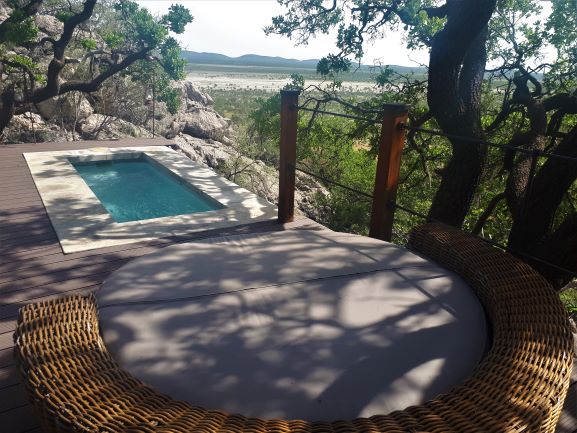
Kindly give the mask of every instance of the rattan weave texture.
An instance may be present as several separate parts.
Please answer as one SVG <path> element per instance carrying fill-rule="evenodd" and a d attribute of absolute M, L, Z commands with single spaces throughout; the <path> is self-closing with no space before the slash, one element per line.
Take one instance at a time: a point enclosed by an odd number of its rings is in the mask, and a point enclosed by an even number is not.
<path fill-rule="evenodd" d="M 565 312 L 554 291 L 542 277 L 521 261 L 462 232 L 439 224 L 427 224 L 415 230 L 409 239 L 412 248 L 462 276 L 476 292 L 483 303 L 492 326 L 493 342 L 490 351 L 469 380 L 449 393 L 418 406 L 384 415 L 345 421 L 320 422 L 265 420 L 195 407 L 158 393 L 121 369 L 108 353 L 99 335 L 97 307 L 94 298 L 75 296 L 27 306 L 21 310 L 15 335 L 15 352 L 25 386 L 45 432 L 109 432 L 282 433 L 409 432 L 413 433 L 470 432 L 553 432 L 568 388 L 573 357 L 572 338 Z"/>

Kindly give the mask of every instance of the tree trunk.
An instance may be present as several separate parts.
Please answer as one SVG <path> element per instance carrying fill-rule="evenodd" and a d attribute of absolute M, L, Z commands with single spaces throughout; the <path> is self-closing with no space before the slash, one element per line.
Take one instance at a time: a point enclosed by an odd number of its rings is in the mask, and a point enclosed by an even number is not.
<path fill-rule="evenodd" d="M 531 189 L 526 194 L 522 204 L 524 211 L 517 214 L 511 229 L 509 237 L 509 246 L 514 250 L 533 255 L 548 260 L 544 255 L 551 255 L 557 249 L 556 245 L 559 238 L 557 233 L 551 233 L 556 213 L 566 193 L 577 178 L 577 162 L 551 157 L 543 165 L 534 178 Z M 554 151 L 555 154 L 577 158 L 577 125 L 564 138 Z M 572 233 L 567 229 L 577 230 L 575 225 L 568 226 L 561 224 L 557 230 L 563 230 L 565 241 L 569 237 L 577 238 L 577 233 Z M 572 263 L 570 270 L 577 270 L 577 263 Z M 563 253 L 560 248 L 559 252 Z"/>
<path fill-rule="evenodd" d="M 487 24 L 495 9 L 496 0 L 455 0 L 447 3 L 447 23 L 442 31 L 435 35 L 432 43 L 429 68 L 428 101 L 431 111 L 444 133 L 474 138 L 484 138 L 481 122 L 481 92 L 486 60 Z M 458 227 L 461 226 L 469 209 L 481 177 L 487 151 L 486 147 L 466 140 L 451 139 L 452 156 L 445 168 L 440 186 L 435 196 L 429 213 L 430 217 Z"/>
<path fill-rule="evenodd" d="M 0 97 L 0 100 L 2 104 L 0 108 L 0 136 L 5 128 L 9 123 L 14 115 L 15 97 L 15 93 L 13 88 L 9 88 L 4 91 Z"/>

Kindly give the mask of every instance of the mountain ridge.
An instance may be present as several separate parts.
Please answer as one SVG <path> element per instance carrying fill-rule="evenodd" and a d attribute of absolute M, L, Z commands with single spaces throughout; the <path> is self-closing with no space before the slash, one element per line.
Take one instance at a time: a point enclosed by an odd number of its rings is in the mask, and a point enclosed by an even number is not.
<path fill-rule="evenodd" d="M 316 70 L 316 65 L 320 59 L 309 59 L 301 60 L 281 57 L 279 56 L 267 56 L 255 54 L 246 54 L 236 57 L 231 57 L 223 54 L 207 52 L 201 52 L 182 50 L 182 58 L 193 64 L 218 65 L 269 67 L 305 69 Z M 387 65 L 392 69 L 401 73 L 407 73 L 411 72 L 420 73 L 425 72 L 427 68 L 396 65 Z M 363 72 L 368 72 L 376 67 L 367 65 L 361 65 L 360 70 Z"/>

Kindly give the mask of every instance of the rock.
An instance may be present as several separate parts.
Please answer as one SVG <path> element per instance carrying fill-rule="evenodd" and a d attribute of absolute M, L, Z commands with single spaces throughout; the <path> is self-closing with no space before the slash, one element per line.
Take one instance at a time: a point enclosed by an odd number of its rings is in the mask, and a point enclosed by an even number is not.
<path fill-rule="evenodd" d="M 25 114 L 13 116 L 10 122 L 3 132 L 1 139 L 2 143 L 16 143 L 70 141 L 78 138 L 78 136 L 72 132 L 55 125 L 47 123 L 43 120 L 41 116 L 35 113 L 25 113 Z"/>
<path fill-rule="evenodd" d="M 57 119 L 62 120 L 65 125 L 70 126 L 74 126 L 74 123 L 90 117 L 94 112 L 92 107 L 88 101 L 83 95 L 75 94 L 67 94 L 63 96 L 46 100 L 35 105 L 44 119 L 48 120 Z"/>
<path fill-rule="evenodd" d="M 212 168 L 222 167 L 231 158 L 239 156 L 238 152 L 226 145 L 217 141 L 197 138 L 183 134 L 179 134 L 174 138 L 174 142 L 177 143 L 179 150 L 192 160 Z"/>
<path fill-rule="evenodd" d="M 189 108 L 189 105 L 194 106 L 194 104 L 190 104 L 190 102 L 194 102 L 203 106 L 212 106 L 214 103 L 213 99 L 207 94 L 199 90 L 194 87 L 193 83 L 187 81 L 183 81 L 185 82 L 180 82 L 182 94 L 187 103 L 187 108 Z"/>
<path fill-rule="evenodd" d="M 60 35 L 62 33 L 64 24 L 53 16 L 49 15 L 36 15 L 36 24 L 40 32 L 46 35 L 51 37 Z"/>
<path fill-rule="evenodd" d="M 114 139 L 132 137 L 151 137 L 151 133 L 143 128 L 126 121 L 110 116 L 99 114 L 93 114 L 78 123 L 77 130 L 83 139 L 89 140 L 94 139 Z"/>
<path fill-rule="evenodd" d="M 6 20 L 10 15 L 12 11 L 12 9 L 7 6 L 4 2 L 0 2 L 0 22 L 2 22 Z"/>
<path fill-rule="evenodd" d="M 191 111 L 185 113 L 179 117 L 180 122 L 185 124 L 183 125 L 182 132 L 198 138 L 213 139 L 211 140 L 221 141 L 225 138 L 229 131 L 230 126 L 228 121 L 215 111 L 207 108 L 196 108 Z"/>
<path fill-rule="evenodd" d="M 233 147 L 219 141 L 195 138 L 181 133 L 174 138 L 176 148 L 192 160 L 214 169 L 218 171 L 232 181 L 248 189 L 272 203 L 278 203 L 278 171 L 273 167 L 267 165 L 262 161 L 250 159 L 242 155 Z M 305 174 L 297 172 L 296 177 L 295 202 L 298 209 L 312 219 L 321 220 L 329 213 L 331 209 L 319 207 L 316 203 L 318 195 L 329 196 L 328 191 L 313 178 Z"/>

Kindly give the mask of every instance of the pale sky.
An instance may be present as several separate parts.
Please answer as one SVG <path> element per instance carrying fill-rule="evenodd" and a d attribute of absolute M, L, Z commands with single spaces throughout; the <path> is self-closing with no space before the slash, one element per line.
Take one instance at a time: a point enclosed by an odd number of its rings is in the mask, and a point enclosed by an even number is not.
<path fill-rule="evenodd" d="M 177 37 L 185 49 L 200 52 L 213 52 L 235 57 L 245 54 L 254 54 L 301 59 L 320 58 L 328 54 L 337 52 L 334 43 L 335 37 L 320 35 L 306 46 L 295 47 L 293 42 L 287 38 L 274 35 L 266 36 L 262 29 L 271 23 L 271 17 L 285 13 L 284 9 L 274 0 L 137 0 L 140 4 L 147 7 L 155 14 L 164 13 L 171 4 L 178 3 L 185 5 L 191 12 L 194 17 L 194 22 L 188 25 L 186 32 Z M 371 64 L 379 59 L 381 64 L 392 64 L 414 66 L 420 63 L 426 64 L 428 60 L 428 53 L 407 50 L 399 33 L 387 34 L 387 39 L 379 41 L 374 45 L 366 47 L 366 53 L 363 64 Z"/>

